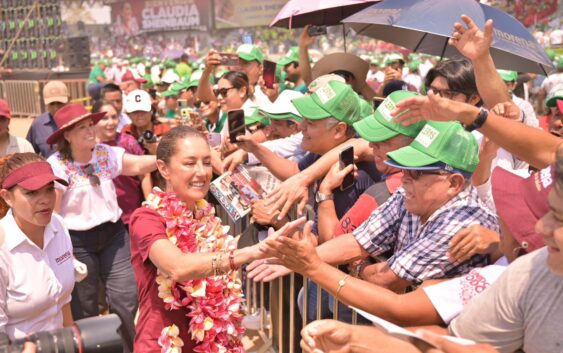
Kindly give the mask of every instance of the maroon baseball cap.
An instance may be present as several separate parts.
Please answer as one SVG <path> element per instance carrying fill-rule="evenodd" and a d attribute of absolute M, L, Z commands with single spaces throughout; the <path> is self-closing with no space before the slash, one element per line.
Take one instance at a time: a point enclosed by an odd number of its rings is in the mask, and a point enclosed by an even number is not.
<path fill-rule="evenodd" d="M 142 84 L 147 83 L 147 80 L 142 78 L 135 78 L 133 74 L 130 70 L 129 70 L 125 72 L 121 79 L 122 82 L 134 81 Z"/>
<path fill-rule="evenodd" d="M 9 105 L 7 101 L 3 99 L 0 99 L 0 116 L 7 117 L 5 118 L 11 119 L 11 114 Z"/>
<path fill-rule="evenodd" d="M 533 174 L 527 178 L 524 178 L 511 172 L 499 167 L 495 168 L 491 178 L 493 199 L 499 216 L 511 232 L 513 237 L 521 246 L 527 252 L 531 252 L 544 246 L 543 237 L 535 232 L 535 227 L 537 221 L 550 211 L 547 201 L 549 192 L 553 188 L 555 180 L 554 167 L 550 166 Z"/>
<path fill-rule="evenodd" d="M 68 183 L 54 174 L 50 164 L 44 161 L 35 162 L 29 163 L 12 171 L 4 180 L 2 184 L 2 189 L 8 189 L 14 186 L 18 185 L 27 190 L 35 191 L 52 182 L 56 181 L 65 186 L 68 186 Z"/>

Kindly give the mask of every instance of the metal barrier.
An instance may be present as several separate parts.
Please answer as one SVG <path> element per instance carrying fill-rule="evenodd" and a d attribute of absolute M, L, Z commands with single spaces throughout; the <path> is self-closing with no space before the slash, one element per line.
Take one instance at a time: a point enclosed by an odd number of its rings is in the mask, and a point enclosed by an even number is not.
<path fill-rule="evenodd" d="M 247 314 L 259 316 L 260 320 L 258 334 L 262 341 L 261 346 L 257 348 L 256 352 L 261 353 L 269 352 L 284 353 L 302 353 L 299 345 L 301 328 L 308 324 L 307 317 L 308 299 L 306 294 L 308 290 L 308 279 L 298 274 L 293 273 L 287 276 L 275 280 L 267 284 L 254 282 L 246 277 L 246 289 L 245 293 L 247 310 Z M 251 228 L 248 216 L 236 222 L 232 221 L 225 210 L 220 206 L 216 207 L 218 217 L 222 219 L 223 225 L 229 225 L 231 234 L 240 235 Z M 317 286 L 316 296 L 317 308 L 317 319 L 321 319 L 321 288 Z M 303 317 L 301 317 L 297 305 L 297 296 L 302 287 L 304 292 L 303 301 Z M 333 314 L 333 319 L 338 320 L 338 306 L 343 305 L 334 299 Z M 353 311 L 352 316 L 352 324 L 357 323 L 357 316 Z M 266 305 L 266 297 L 269 301 L 269 311 Z"/>
<path fill-rule="evenodd" d="M 43 110 L 41 96 L 41 88 L 38 81 L 29 81 L 11 80 L 2 82 L 3 90 L 3 95 L 10 106 L 12 115 L 17 116 L 36 116 L 42 113 Z"/>
<path fill-rule="evenodd" d="M 44 80 L 37 81 L 35 80 L 6 80 L 0 82 L 0 97 L 5 98 L 10 106 L 12 115 L 24 117 L 34 117 L 41 114 L 46 111 L 42 94 L 43 88 L 48 81 Z M 71 102 L 80 102 L 89 107 L 92 103 L 87 90 L 87 79 L 75 79 L 73 80 L 62 80 L 67 86 Z"/>

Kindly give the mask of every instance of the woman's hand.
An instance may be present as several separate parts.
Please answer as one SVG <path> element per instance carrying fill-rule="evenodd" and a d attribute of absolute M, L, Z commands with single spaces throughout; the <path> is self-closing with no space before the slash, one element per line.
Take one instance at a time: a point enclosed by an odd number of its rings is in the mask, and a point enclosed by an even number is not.
<path fill-rule="evenodd" d="M 455 262 L 462 262 L 466 261 L 476 254 L 490 254 L 497 249 L 500 242 L 500 237 L 498 233 L 480 225 L 474 225 L 462 230 L 455 235 L 449 243 L 450 247 L 447 254 L 450 259 Z"/>
<path fill-rule="evenodd" d="M 250 263 L 247 268 L 247 273 L 248 277 L 256 282 L 269 282 L 276 279 L 292 273 L 291 270 L 281 265 L 277 265 L 272 263 L 275 259 L 271 258 L 267 259 L 256 260 Z"/>
<path fill-rule="evenodd" d="M 305 217 L 302 217 L 294 221 L 286 223 L 283 227 L 276 231 L 272 227 L 268 231 L 268 237 L 263 241 L 256 244 L 251 247 L 252 253 L 252 260 L 262 259 L 267 258 L 273 257 L 277 254 L 277 250 L 271 244 L 275 244 L 275 240 L 279 238 L 283 238 L 291 236 L 297 231 L 304 225 L 306 221 Z"/>
<path fill-rule="evenodd" d="M 485 24 L 485 28 L 484 32 L 480 30 L 478 26 L 474 23 L 472 19 L 465 15 L 460 16 L 467 27 L 467 29 L 463 24 L 456 22 L 454 25 L 454 31 L 451 38 L 449 40 L 449 44 L 453 46 L 463 55 L 472 61 L 489 55 L 489 51 L 493 37 L 493 20 L 488 20 Z"/>
<path fill-rule="evenodd" d="M 331 168 L 324 178 L 319 187 L 319 192 L 324 193 L 330 193 L 341 185 L 346 175 L 357 170 L 356 166 L 352 164 L 347 166 L 342 170 L 340 166 L 340 162 L 336 162 Z"/>
<path fill-rule="evenodd" d="M 273 251 L 272 254 L 276 257 L 275 264 L 279 264 L 296 272 L 306 275 L 311 271 L 317 268 L 322 261 L 316 251 L 316 242 L 313 240 L 314 236 L 311 231 L 313 222 L 309 220 L 305 225 L 303 231 L 298 230 L 292 237 L 277 237 L 266 241 Z"/>
<path fill-rule="evenodd" d="M 303 351 L 307 353 L 351 353 L 351 343 L 353 334 L 354 326 L 334 320 L 319 320 L 311 323 L 304 327 L 301 332 L 302 339 L 300 345 Z"/>
<path fill-rule="evenodd" d="M 208 53 L 206 57 L 205 64 L 205 70 L 209 72 L 213 71 L 215 68 L 221 64 L 221 60 L 220 56 L 216 50 L 212 49 L 208 52 Z"/>

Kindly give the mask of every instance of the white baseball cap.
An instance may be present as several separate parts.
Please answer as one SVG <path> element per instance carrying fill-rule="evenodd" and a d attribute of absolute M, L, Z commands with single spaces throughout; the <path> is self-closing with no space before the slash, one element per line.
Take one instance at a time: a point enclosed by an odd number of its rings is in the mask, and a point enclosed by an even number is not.
<path fill-rule="evenodd" d="M 291 102 L 294 98 L 295 99 L 303 97 L 303 94 L 301 92 L 288 89 L 286 89 L 279 95 L 275 102 L 268 104 L 264 105 L 261 109 L 265 113 L 277 115 L 290 113 L 300 117 L 302 116 Z"/>
<path fill-rule="evenodd" d="M 124 106 L 126 113 L 130 113 L 135 111 L 139 111 L 150 112 L 152 108 L 151 106 L 152 100 L 150 96 L 146 91 L 142 90 L 134 90 L 127 95 L 125 99 Z"/>

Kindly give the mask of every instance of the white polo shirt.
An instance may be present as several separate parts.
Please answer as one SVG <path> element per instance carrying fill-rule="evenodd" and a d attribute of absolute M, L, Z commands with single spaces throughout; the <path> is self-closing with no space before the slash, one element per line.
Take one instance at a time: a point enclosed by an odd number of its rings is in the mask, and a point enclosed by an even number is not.
<path fill-rule="evenodd" d="M 11 339 L 23 337 L 32 332 L 51 330 L 63 327 L 63 318 L 62 309 L 65 304 L 70 302 L 75 280 L 72 243 L 60 216 L 53 214 L 51 221 L 45 229 L 43 250 L 29 240 L 16 223 L 11 210 L 0 221 L 0 225 L 4 232 L 4 243 L 0 245 L 0 332 L 6 333 Z"/>

